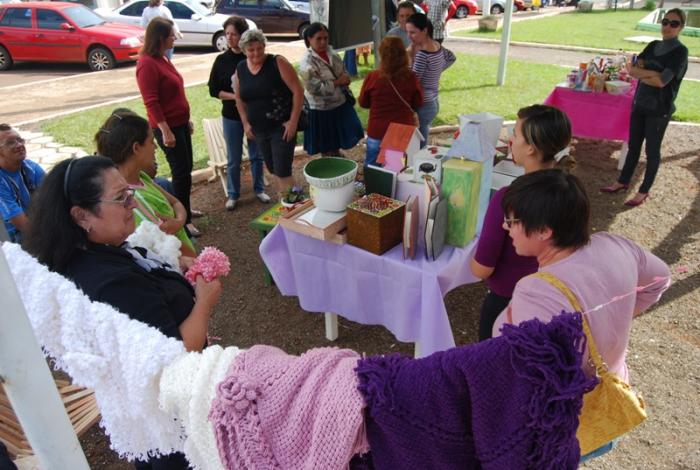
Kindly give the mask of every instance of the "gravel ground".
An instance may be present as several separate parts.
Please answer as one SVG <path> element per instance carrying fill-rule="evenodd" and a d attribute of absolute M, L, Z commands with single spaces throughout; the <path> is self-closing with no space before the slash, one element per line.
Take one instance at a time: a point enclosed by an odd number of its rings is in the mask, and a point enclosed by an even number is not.
<path fill-rule="evenodd" d="M 579 163 L 575 171 L 588 188 L 592 202 L 594 230 L 622 234 L 654 252 L 671 266 L 674 282 L 659 304 L 635 321 L 628 358 L 633 386 L 644 394 L 650 418 L 638 429 L 622 438 L 614 451 L 583 466 L 588 469 L 700 469 L 700 419 L 696 410 L 700 408 L 700 318 L 697 314 L 700 282 L 700 194 L 698 180 L 700 176 L 700 134 L 697 127 L 671 125 L 664 141 L 662 166 L 650 199 L 639 208 L 629 209 L 622 204 L 630 194 L 605 195 L 598 193 L 597 188 L 612 182 L 616 176 L 616 161 L 620 148 L 620 143 L 580 140 L 575 143 L 575 155 Z M 264 286 L 263 265 L 257 250 L 259 236 L 247 224 L 265 208 L 252 194 L 249 174 L 245 172 L 243 196 L 234 212 L 224 211 L 224 196 L 218 182 L 195 188 L 193 206 L 207 211 L 208 215 L 196 223 L 205 232 L 200 243 L 219 247 L 231 257 L 233 271 L 225 281 L 224 294 L 212 322 L 211 334 L 220 338 L 221 345 L 235 345 L 243 348 L 262 343 L 278 346 L 290 353 L 300 353 L 312 347 L 325 345 L 323 315 L 304 313 L 295 297 L 283 297 L 274 286 Z M 469 344 L 477 340 L 478 311 L 485 289 L 480 283 L 456 288 L 445 299 L 457 345 Z M 371 354 L 393 352 L 412 354 L 412 344 L 399 343 L 384 327 L 360 325 L 340 318 L 340 338 L 333 344 Z M 82 439 L 92 468 L 117 469 L 130 468 L 110 451 L 105 436 L 96 427 Z M 295 160 L 295 173 L 302 182 L 300 171 L 307 158 Z M 362 151 L 358 148 L 348 153 L 350 158 L 361 159 Z M 633 182 L 638 184 L 644 167 L 643 161 Z"/>

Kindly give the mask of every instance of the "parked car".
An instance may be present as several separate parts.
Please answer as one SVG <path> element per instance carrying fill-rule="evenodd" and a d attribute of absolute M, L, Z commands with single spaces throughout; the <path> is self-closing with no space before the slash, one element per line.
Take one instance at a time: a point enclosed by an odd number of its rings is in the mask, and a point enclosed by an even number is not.
<path fill-rule="evenodd" d="M 74 62 L 86 62 L 92 71 L 112 69 L 116 63 L 136 60 L 142 43 L 139 37 L 143 33 L 142 29 L 131 26 L 106 23 L 103 18 L 84 6 L 65 2 L 27 2 L 0 5 L 0 71 L 10 69 L 15 61 Z"/>
<path fill-rule="evenodd" d="M 310 15 L 308 11 L 296 8 L 285 0 L 218 0 L 215 7 L 215 12 L 227 15 L 235 14 L 250 19 L 255 22 L 266 35 L 285 35 L 296 34 L 303 38 L 303 32 L 310 23 Z"/>
<path fill-rule="evenodd" d="M 453 18 L 462 19 L 460 18 L 465 18 L 470 15 L 476 15 L 478 7 L 476 2 L 473 0 L 453 0 L 448 9 L 446 21 L 448 21 Z M 422 10 L 427 13 L 428 11 L 428 7 L 427 3 L 423 2 L 419 4 L 419 5 Z"/>
<path fill-rule="evenodd" d="M 505 12 L 505 0 L 490 0 L 490 14 L 501 14 Z M 514 0 L 514 11 L 522 11 L 526 9 L 525 5 L 523 0 Z M 482 12 L 485 0 L 476 0 L 478 4 L 479 11 Z"/>
<path fill-rule="evenodd" d="M 176 41 L 176 46 L 200 46 L 213 47 L 220 51 L 224 51 L 228 48 L 223 30 L 223 24 L 229 16 L 212 12 L 194 0 L 165 0 L 164 5 L 169 8 L 183 36 Z M 112 10 L 108 9 L 97 9 L 96 12 L 106 19 L 113 22 L 140 26 L 142 12 L 148 5 L 148 0 L 135 0 Z M 254 22 L 247 20 L 250 29 L 257 29 Z"/>

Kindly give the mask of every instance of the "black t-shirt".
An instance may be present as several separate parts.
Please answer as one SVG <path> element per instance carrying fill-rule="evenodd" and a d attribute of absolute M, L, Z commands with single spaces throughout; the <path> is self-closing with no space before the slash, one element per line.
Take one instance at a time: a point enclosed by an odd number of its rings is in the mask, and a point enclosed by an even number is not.
<path fill-rule="evenodd" d="M 229 49 L 227 51 L 217 56 L 213 65 L 208 82 L 209 92 L 212 97 L 217 98 L 220 91 L 233 92 L 232 85 L 232 77 L 236 70 L 238 63 L 246 60 L 246 56 L 242 53 L 236 53 Z M 222 100 L 222 116 L 229 119 L 240 121 L 240 116 L 236 107 L 235 100 Z"/>
<path fill-rule="evenodd" d="M 634 99 L 633 110 L 652 116 L 671 116 L 675 110 L 674 102 L 682 80 L 687 70 L 688 56 L 688 50 L 678 39 L 674 39 L 661 47 L 657 47 L 659 40 L 649 43 L 638 57 L 644 61 L 644 68 L 661 73 L 662 77 L 672 77 L 668 83 L 662 88 L 655 87 L 639 82 Z M 661 53 L 656 52 L 661 49 Z"/>
<path fill-rule="evenodd" d="M 276 62 L 277 58 L 273 55 L 267 55 L 262 67 L 256 75 L 252 74 L 247 65 L 247 61 L 240 62 L 237 67 L 237 72 L 241 97 L 246 104 L 246 108 L 248 119 L 254 131 L 258 129 L 264 131 L 275 129 L 290 118 L 292 103 L 292 93 L 283 81 Z"/>
<path fill-rule="evenodd" d="M 167 336 L 182 340 L 178 327 L 187 318 L 194 306 L 194 290 L 187 280 L 179 273 L 160 268 L 149 271 L 139 266 L 128 252 L 121 248 L 90 243 L 85 249 L 78 249 L 66 268 L 65 276 L 70 279 L 93 301 L 99 301 L 110 305 L 131 318 L 155 327 Z"/>

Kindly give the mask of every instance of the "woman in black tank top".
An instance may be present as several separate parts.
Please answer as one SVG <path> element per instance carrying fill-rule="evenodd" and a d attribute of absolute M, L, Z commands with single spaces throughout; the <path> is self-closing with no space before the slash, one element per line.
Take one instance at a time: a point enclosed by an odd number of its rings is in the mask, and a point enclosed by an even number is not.
<path fill-rule="evenodd" d="M 303 101 L 303 89 L 294 69 L 284 57 L 265 54 L 265 36 L 259 30 L 249 30 L 244 33 L 239 43 L 247 58 L 239 63 L 233 81 L 235 94 L 239 97 L 236 103 L 247 137 L 255 140 L 269 170 L 275 177 L 278 193 L 295 184 L 292 175 L 292 162 L 296 138 L 297 127 Z"/>

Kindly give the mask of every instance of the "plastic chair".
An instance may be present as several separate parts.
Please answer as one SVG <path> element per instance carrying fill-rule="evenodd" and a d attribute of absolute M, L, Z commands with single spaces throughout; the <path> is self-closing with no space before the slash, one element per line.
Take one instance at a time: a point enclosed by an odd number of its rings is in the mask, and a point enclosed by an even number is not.
<path fill-rule="evenodd" d="M 222 185 L 225 195 L 228 195 L 227 188 L 226 171 L 228 163 L 226 143 L 223 134 L 222 117 L 212 119 L 203 119 L 202 123 L 205 135 L 209 156 L 208 166 L 214 170 L 214 176 L 209 180 L 212 181 L 218 177 Z M 247 138 L 244 137 L 242 161 L 248 160 L 248 145 Z M 268 184 L 266 180 L 265 184 Z"/>

